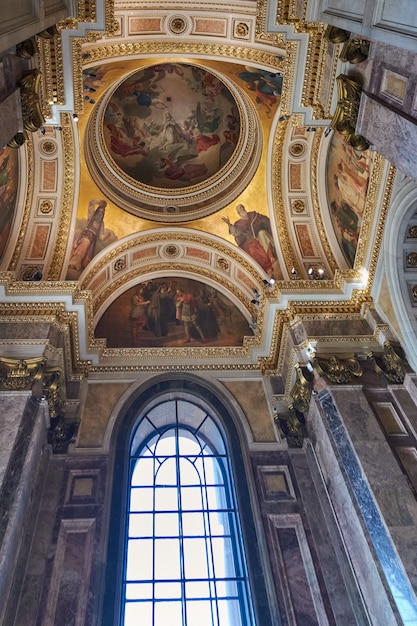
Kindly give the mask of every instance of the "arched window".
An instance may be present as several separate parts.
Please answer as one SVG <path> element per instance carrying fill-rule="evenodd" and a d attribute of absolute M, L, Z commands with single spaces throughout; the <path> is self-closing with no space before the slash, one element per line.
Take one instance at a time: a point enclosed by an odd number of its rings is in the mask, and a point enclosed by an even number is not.
<path fill-rule="evenodd" d="M 101 626 L 272 626 L 273 622 L 270 610 L 239 437 L 228 410 L 212 391 L 191 381 L 173 379 L 150 386 L 133 402 L 120 424 L 115 442 L 115 467 L 110 515 L 105 594 Z"/>
<path fill-rule="evenodd" d="M 191 402 L 180 400 L 169 400 L 158 405 L 144 415 L 136 428 L 131 445 L 126 546 L 123 582 L 122 625 L 127 626 L 142 624 L 157 626 L 252 626 L 254 621 L 235 494 L 226 442 L 218 426 L 206 412 Z"/>

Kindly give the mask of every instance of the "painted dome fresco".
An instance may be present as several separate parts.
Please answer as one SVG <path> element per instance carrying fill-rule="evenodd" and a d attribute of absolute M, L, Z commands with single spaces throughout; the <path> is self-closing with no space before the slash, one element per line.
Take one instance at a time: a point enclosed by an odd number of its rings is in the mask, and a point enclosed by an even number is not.
<path fill-rule="evenodd" d="M 196 65 L 169 62 L 149 66 L 123 77 L 110 92 L 104 95 L 88 126 L 89 140 L 86 144 L 87 163 L 94 178 L 113 200 L 126 210 L 138 216 L 161 221 L 186 221 L 212 213 L 234 199 L 251 178 L 259 161 L 261 141 L 253 106 L 247 95 L 236 86 L 226 86 L 219 74 Z"/>

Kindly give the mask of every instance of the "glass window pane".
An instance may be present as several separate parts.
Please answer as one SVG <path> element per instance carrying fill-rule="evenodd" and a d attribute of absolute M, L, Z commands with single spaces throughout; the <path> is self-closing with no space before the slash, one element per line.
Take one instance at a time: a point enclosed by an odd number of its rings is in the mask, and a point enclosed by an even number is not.
<path fill-rule="evenodd" d="M 155 539 L 155 579 L 159 580 L 180 578 L 180 564 L 179 539 Z"/>
<path fill-rule="evenodd" d="M 186 604 L 187 618 L 187 622 L 190 626 L 194 625 L 207 626 L 216 625 L 218 620 L 214 621 L 213 618 L 211 603 L 209 600 L 201 600 L 197 601 L 187 601 Z M 215 607 L 212 608 L 215 610 Z"/>
<path fill-rule="evenodd" d="M 201 481 L 199 476 L 193 464 L 189 459 L 182 458 L 179 460 L 180 478 L 180 482 L 181 486 L 186 486 L 193 485 L 200 486 Z"/>
<path fill-rule="evenodd" d="M 136 539 L 128 541 L 127 563 L 126 574 L 126 580 L 151 580 L 153 572 L 153 545 L 153 539 Z"/>
<path fill-rule="evenodd" d="M 176 486 L 178 482 L 177 475 L 176 462 L 176 458 L 169 458 L 165 459 L 161 457 L 159 459 L 160 463 L 161 464 L 157 463 L 157 467 L 159 465 L 155 479 L 155 484 L 159 486 Z"/>
<path fill-rule="evenodd" d="M 153 513 L 131 513 L 129 516 L 129 526 L 128 533 L 129 537 L 143 537 L 151 537 L 153 534 Z"/>
<path fill-rule="evenodd" d="M 137 599 L 135 600 L 142 599 L 140 600 L 147 599 L 152 599 L 153 595 L 153 585 L 148 583 L 140 583 L 133 584 L 131 583 L 126 585 L 126 599 L 128 600 Z"/>
<path fill-rule="evenodd" d="M 151 621 L 152 626 L 183 626 L 182 617 L 182 603 L 177 601 L 173 601 L 169 602 L 155 602 L 155 620 L 153 624 Z"/>
<path fill-rule="evenodd" d="M 232 542 L 230 538 L 228 539 L 219 537 L 221 538 L 213 538 L 212 543 L 213 557 L 216 577 L 228 577 L 237 575 L 234 565 L 235 560 L 233 556 Z"/>
<path fill-rule="evenodd" d="M 136 626 L 139 624 L 152 624 L 152 614 L 153 606 L 151 602 L 127 602 L 125 605 L 125 612 L 123 626 Z"/>
<path fill-rule="evenodd" d="M 154 490 L 149 488 L 132 488 L 130 494 L 130 511 L 153 511 L 153 500 Z"/>
<path fill-rule="evenodd" d="M 208 581 L 198 581 L 194 582 L 185 582 L 185 595 L 187 599 L 206 599 L 210 598 L 210 585 Z"/>
<path fill-rule="evenodd" d="M 169 456 L 176 456 L 176 440 L 173 430 L 169 429 L 161 436 L 156 445 L 155 450 L 155 457 L 162 456 L 164 457 Z"/>
<path fill-rule="evenodd" d="M 215 486 L 206 488 L 207 508 L 214 510 L 227 508 L 227 504 L 225 496 L 225 491 L 223 487 L 219 486 Z"/>
<path fill-rule="evenodd" d="M 155 487 L 155 511 L 169 511 L 178 510 L 178 492 L 177 487 Z"/>
<path fill-rule="evenodd" d="M 252 613 L 247 592 L 247 582 L 233 579 L 244 576 L 244 565 L 241 560 L 241 534 L 238 528 L 237 512 L 233 509 L 235 501 L 224 439 L 215 422 L 196 405 L 183 401 L 171 400 L 153 408 L 149 415 L 153 422 L 145 418 L 136 432 L 132 449 L 138 460 L 131 458 L 130 508 L 127 518 L 127 554 L 125 576 L 125 626 L 185 626 L 252 626 Z"/>
<path fill-rule="evenodd" d="M 242 621 L 239 603 L 237 600 L 221 600 L 218 602 L 219 620 L 219 626 L 242 626 L 243 622 Z"/>
<path fill-rule="evenodd" d="M 154 481 L 154 460 L 151 456 L 147 458 L 142 458 L 136 461 L 132 475 L 131 484 L 133 486 L 152 486 Z"/>
<path fill-rule="evenodd" d="M 157 600 L 168 599 L 181 599 L 182 593 L 182 588 L 181 583 L 174 582 L 170 583 L 165 582 L 161 583 L 155 583 L 155 597 Z"/>
<path fill-rule="evenodd" d="M 182 511 L 198 510 L 203 509 L 202 494 L 200 487 L 181 487 L 181 493 Z"/>
<path fill-rule="evenodd" d="M 204 521 L 205 522 L 203 513 L 198 512 L 196 513 L 182 513 L 182 531 L 184 536 L 188 536 L 205 535 L 207 532 Z"/>
<path fill-rule="evenodd" d="M 155 537 L 179 537 L 179 520 L 178 513 L 155 513 Z"/>
<path fill-rule="evenodd" d="M 183 540 L 184 552 L 184 556 L 185 576 L 187 579 L 198 578 L 208 578 L 207 563 L 206 539 L 187 539 L 189 538 Z"/>

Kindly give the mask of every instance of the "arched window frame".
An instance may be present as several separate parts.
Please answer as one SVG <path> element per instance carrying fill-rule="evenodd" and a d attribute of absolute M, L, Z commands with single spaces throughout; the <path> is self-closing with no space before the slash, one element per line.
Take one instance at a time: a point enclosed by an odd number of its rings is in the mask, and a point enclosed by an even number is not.
<path fill-rule="evenodd" d="M 268 567 L 265 561 L 265 552 L 261 550 L 262 539 L 259 535 L 259 519 L 256 525 L 251 504 L 251 496 L 248 484 L 251 479 L 249 475 L 248 458 L 244 459 L 243 451 L 245 444 L 242 427 L 238 433 L 232 405 L 218 391 L 206 382 L 202 383 L 195 377 L 179 378 L 175 376 L 156 381 L 138 389 L 122 412 L 114 430 L 112 445 L 114 457 L 113 483 L 109 513 L 109 534 L 106 565 L 104 599 L 101 626 L 119 626 L 121 594 L 121 585 L 123 573 L 124 536 L 127 505 L 128 460 L 132 433 L 140 415 L 168 398 L 184 399 L 200 406 L 220 424 L 227 440 L 235 489 L 238 505 L 255 618 L 254 626 L 275 626 L 279 623 L 269 583 Z"/>

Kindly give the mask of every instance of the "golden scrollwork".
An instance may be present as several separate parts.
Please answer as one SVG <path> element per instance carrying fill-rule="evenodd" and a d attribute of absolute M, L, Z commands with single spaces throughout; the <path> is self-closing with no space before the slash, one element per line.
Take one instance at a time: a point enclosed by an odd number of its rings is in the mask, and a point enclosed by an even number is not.
<path fill-rule="evenodd" d="M 319 375 L 325 377 L 330 383 L 343 384 L 350 383 L 356 378 L 362 376 L 363 370 L 357 358 L 352 355 L 347 356 L 347 355 L 340 356 L 334 355 L 317 355 L 312 359 L 315 369 Z"/>
<path fill-rule="evenodd" d="M 55 243 L 53 256 L 49 264 L 47 274 L 45 277 L 49 280 L 59 280 L 62 271 L 66 249 L 66 245 L 69 239 L 72 213 L 75 191 L 75 162 L 74 135 L 69 116 L 67 115 L 61 115 L 61 122 L 62 126 L 61 137 L 65 148 L 62 152 L 64 161 L 62 170 L 64 179 L 63 182 L 63 191 L 59 215 L 57 214 L 59 221 L 59 226 L 56 231 L 57 235 Z"/>
<path fill-rule="evenodd" d="M 384 345 L 382 354 L 375 354 L 375 352 L 369 352 L 367 356 L 368 360 L 373 367 L 376 373 L 383 376 L 389 384 L 402 384 L 405 377 L 407 364 L 404 353 L 400 345 L 394 342 L 386 341 Z"/>

